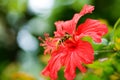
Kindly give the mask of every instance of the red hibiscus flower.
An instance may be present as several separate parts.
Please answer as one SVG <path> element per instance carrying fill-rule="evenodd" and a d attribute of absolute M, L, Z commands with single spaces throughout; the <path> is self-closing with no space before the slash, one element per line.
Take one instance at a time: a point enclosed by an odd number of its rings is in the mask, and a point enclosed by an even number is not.
<path fill-rule="evenodd" d="M 47 66 L 46 67 L 42 72 L 42 74 L 46 76 L 50 76 L 51 80 L 56 80 L 57 78 L 57 73 L 63 65 L 65 67 L 65 71 L 64 69 L 65 74 L 64 75 L 67 80 L 72 80 L 76 77 L 75 71 L 77 67 L 81 72 L 86 72 L 86 68 L 81 65 L 84 64 L 91 64 L 93 62 L 94 58 L 94 51 L 91 44 L 90 43 L 86 41 L 82 41 L 81 37 L 82 38 L 86 36 L 90 36 L 95 42 L 101 42 L 101 37 L 108 32 L 107 28 L 105 24 L 101 24 L 100 21 L 91 19 L 87 19 L 84 23 L 80 24 L 76 29 L 76 25 L 80 17 L 88 13 L 92 13 L 92 12 L 94 9 L 94 7 L 90 5 L 85 5 L 81 11 L 80 13 L 75 14 L 71 20 L 65 21 L 61 21 L 55 22 L 55 23 L 57 29 L 54 33 L 55 35 L 56 36 L 52 38 L 47 36 L 45 39 L 45 40 L 46 41 L 42 40 L 44 42 L 40 45 L 45 47 L 45 54 L 47 53 L 51 54 L 51 57 L 49 61 Z"/>

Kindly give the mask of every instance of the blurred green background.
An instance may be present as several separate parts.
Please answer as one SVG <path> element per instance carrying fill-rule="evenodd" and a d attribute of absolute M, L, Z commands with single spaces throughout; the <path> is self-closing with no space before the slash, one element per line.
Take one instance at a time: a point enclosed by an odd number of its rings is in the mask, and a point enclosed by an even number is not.
<path fill-rule="evenodd" d="M 91 18 L 100 20 L 107 25 L 109 29 L 109 33 L 102 39 L 102 43 L 98 44 L 91 42 L 92 43 L 95 50 L 95 60 L 93 64 L 89 65 L 85 65 L 88 69 L 87 73 L 83 74 L 81 74 L 79 70 L 76 70 L 76 75 L 77 73 L 75 80 L 120 80 L 120 51 L 119 53 L 120 47 L 120 20 L 117 19 L 120 17 L 120 0 L 0 0 L 0 80 L 50 80 L 49 77 L 45 77 L 40 74 L 41 70 L 45 67 L 49 58 L 49 56 L 44 56 L 43 53 L 43 48 L 39 46 L 40 41 L 38 40 L 38 36 L 42 36 L 46 32 L 50 34 L 52 37 L 55 30 L 54 22 L 60 20 L 67 20 L 71 19 L 74 14 L 80 11 L 84 4 L 90 4 L 95 6 L 95 9 L 92 14 L 88 14 L 81 18 L 79 22 L 80 23 L 84 22 L 86 18 Z M 63 70 L 61 69 L 58 74 L 59 76 L 58 80 L 65 80 L 63 73 Z M 118 21 L 114 28 L 114 25 L 117 20 L 119 20 Z"/>

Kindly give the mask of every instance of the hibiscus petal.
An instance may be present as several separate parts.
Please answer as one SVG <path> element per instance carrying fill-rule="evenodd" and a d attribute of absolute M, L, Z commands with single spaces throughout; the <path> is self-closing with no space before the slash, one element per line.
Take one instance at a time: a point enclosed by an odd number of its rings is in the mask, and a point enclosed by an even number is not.
<path fill-rule="evenodd" d="M 78 43 L 78 47 L 77 48 L 75 52 L 74 50 L 74 66 L 75 64 L 77 68 L 78 67 L 81 71 L 82 72 L 86 72 L 86 68 L 82 66 L 83 62 L 85 64 L 89 64 L 93 62 L 94 58 L 94 54 L 93 49 L 91 45 L 91 44 L 86 41 L 84 41 L 78 40 L 80 41 L 76 43 Z"/>
<path fill-rule="evenodd" d="M 76 23 L 77 23 L 80 18 L 81 17 L 86 14 L 88 13 L 92 13 L 93 9 L 94 11 L 94 6 L 89 5 L 85 5 L 82 9 L 80 13 L 74 15 L 72 20 Z"/>
<path fill-rule="evenodd" d="M 64 60 L 65 70 L 65 78 L 68 80 L 73 80 L 76 75 L 75 72 L 77 70 L 75 70 L 77 66 L 79 68 L 81 72 L 86 72 L 86 68 L 82 66 L 83 62 L 85 64 L 89 64 L 93 62 L 94 58 L 94 54 L 93 49 L 91 45 L 91 44 L 86 41 L 78 40 L 79 41 L 74 41 L 74 42 L 70 40 L 65 41 L 66 44 L 64 45 L 68 48 L 66 49 L 64 49 L 64 51 L 66 55 Z"/>
<path fill-rule="evenodd" d="M 73 17 L 72 20 L 64 21 L 59 21 L 55 22 L 55 23 L 57 30 L 58 31 L 54 32 L 56 37 L 60 37 L 64 36 L 65 33 L 69 33 L 69 34 L 73 35 L 73 33 L 74 33 L 76 29 L 76 25 L 81 16 L 82 16 L 88 13 L 92 13 L 93 9 L 94 11 L 94 6 L 89 5 L 85 5 L 81 11 L 80 13 L 76 13 Z"/>
<path fill-rule="evenodd" d="M 61 21 L 55 22 L 55 23 L 57 30 L 55 33 L 54 31 L 55 37 L 62 37 L 66 34 L 64 33 L 68 33 L 72 35 L 74 33 L 76 25 L 73 20 L 69 20 L 67 21 L 63 21 L 65 22 Z"/>
<path fill-rule="evenodd" d="M 76 35 L 79 35 L 76 37 L 80 38 L 85 37 L 83 36 L 88 36 L 92 37 L 95 42 L 101 42 L 101 37 L 108 32 L 108 30 L 105 24 L 101 24 L 100 21 L 92 19 L 87 19 L 84 23 L 79 25 L 77 31 L 76 30 Z M 78 36 L 79 36 L 80 37 L 78 37 Z"/>
<path fill-rule="evenodd" d="M 56 23 L 55 21 L 56 31 L 54 32 L 55 36 L 56 37 L 60 37 L 64 36 L 65 32 L 63 29 L 63 27 L 64 21 L 57 21 Z"/>
<path fill-rule="evenodd" d="M 66 59 L 64 63 L 65 63 L 65 71 L 64 69 L 65 74 L 64 75 L 67 80 L 73 80 L 74 79 L 76 75 L 75 73 L 76 69 L 75 71 L 76 67 L 74 64 L 74 55 L 73 57 L 74 53 L 71 54 L 71 52 L 68 53 L 67 54 Z"/>
<path fill-rule="evenodd" d="M 94 51 L 91 44 L 89 42 L 85 41 L 81 41 L 79 44 L 79 45 L 77 49 L 78 49 L 76 53 L 79 53 L 77 55 L 81 60 L 82 63 L 89 64 L 93 62 L 94 58 Z"/>
<path fill-rule="evenodd" d="M 47 66 L 46 67 L 42 72 L 42 74 L 46 76 L 50 76 L 52 80 L 56 80 L 58 76 L 57 75 L 58 70 L 60 69 L 62 64 L 61 63 L 61 58 L 62 56 L 58 54 L 58 55 L 53 55 L 49 61 Z M 56 54 L 56 52 L 54 53 Z"/>

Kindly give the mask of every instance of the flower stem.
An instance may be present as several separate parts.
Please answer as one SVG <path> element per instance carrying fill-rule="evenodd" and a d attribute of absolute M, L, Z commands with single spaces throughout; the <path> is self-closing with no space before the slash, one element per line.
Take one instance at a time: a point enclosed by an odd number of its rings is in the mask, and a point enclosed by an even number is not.
<path fill-rule="evenodd" d="M 113 50 L 102 50 L 100 51 L 95 51 L 95 53 L 112 53 L 117 52 L 119 51 Z"/>

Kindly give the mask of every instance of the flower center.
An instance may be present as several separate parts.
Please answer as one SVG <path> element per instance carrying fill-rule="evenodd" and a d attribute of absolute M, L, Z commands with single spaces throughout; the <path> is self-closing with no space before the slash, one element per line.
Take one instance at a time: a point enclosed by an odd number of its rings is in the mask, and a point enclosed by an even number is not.
<path fill-rule="evenodd" d="M 66 40 L 65 42 L 65 46 L 66 45 L 68 49 L 72 50 L 77 48 L 77 43 L 74 42 L 70 40 Z"/>
<path fill-rule="evenodd" d="M 76 48 L 76 45 L 70 45 L 69 48 L 74 49 Z"/>

